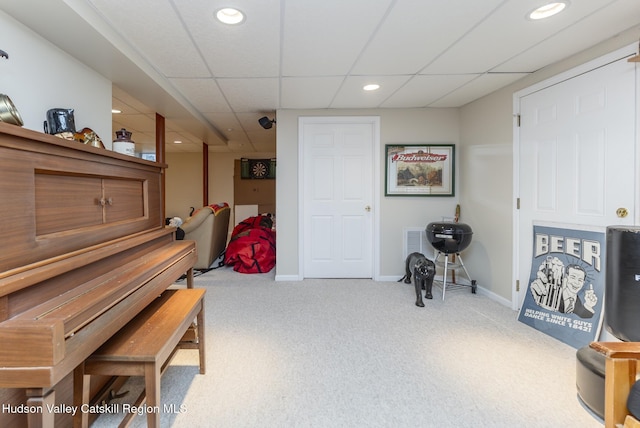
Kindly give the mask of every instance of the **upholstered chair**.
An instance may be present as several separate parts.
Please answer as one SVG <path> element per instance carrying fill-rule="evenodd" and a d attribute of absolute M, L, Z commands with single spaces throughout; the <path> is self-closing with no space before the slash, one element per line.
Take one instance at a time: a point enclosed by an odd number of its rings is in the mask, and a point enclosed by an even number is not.
<path fill-rule="evenodd" d="M 200 270 L 209 269 L 214 261 L 224 252 L 227 242 L 230 213 L 230 209 L 227 203 L 222 203 L 203 207 L 194 212 L 193 215 L 185 220 L 181 227 L 185 233 L 184 240 L 195 240 L 198 258 L 194 268 Z"/>

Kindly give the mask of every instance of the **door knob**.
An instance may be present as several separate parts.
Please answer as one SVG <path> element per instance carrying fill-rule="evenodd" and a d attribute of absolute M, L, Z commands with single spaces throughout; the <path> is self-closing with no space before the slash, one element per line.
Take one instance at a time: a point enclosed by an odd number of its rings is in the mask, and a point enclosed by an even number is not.
<path fill-rule="evenodd" d="M 628 214 L 628 210 L 625 208 L 621 207 L 616 210 L 616 213 L 619 218 L 625 218 Z"/>
<path fill-rule="evenodd" d="M 371 211 L 371 207 L 368 205 L 366 206 L 365 207 L 365 211 L 369 212 Z"/>

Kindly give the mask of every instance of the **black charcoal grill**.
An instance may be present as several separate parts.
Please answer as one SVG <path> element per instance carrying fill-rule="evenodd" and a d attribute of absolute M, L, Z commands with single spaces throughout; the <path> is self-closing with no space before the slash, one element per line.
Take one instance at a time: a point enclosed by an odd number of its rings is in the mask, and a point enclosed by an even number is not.
<path fill-rule="evenodd" d="M 432 222 L 427 225 L 426 230 L 426 236 L 431 245 L 438 251 L 435 261 L 436 265 L 444 267 L 442 285 L 443 294 L 442 296 L 444 301 L 447 284 L 447 274 L 448 270 L 454 270 L 461 266 L 469 280 L 472 293 L 476 293 L 476 281 L 472 280 L 463 262 L 460 252 L 467 248 L 471 242 L 472 238 L 473 232 L 470 226 L 464 223 L 444 222 Z M 455 285 L 466 286 L 466 284 L 461 284 L 453 282 L 448 285 Z M 449 261 L 449 255 L 455 255 L 451 261 Z M 444 260 L 440 260 L 442 255 Z"/>

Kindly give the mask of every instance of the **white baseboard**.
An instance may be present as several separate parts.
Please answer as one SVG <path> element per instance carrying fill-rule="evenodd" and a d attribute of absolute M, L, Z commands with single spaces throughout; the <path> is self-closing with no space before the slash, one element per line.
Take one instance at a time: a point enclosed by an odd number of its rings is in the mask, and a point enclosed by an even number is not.
<path fill-rule="evenodd" d="M 511 301 L 479 285 L 477 287 L 477 293 L 485 296 L 505 306 L 509 307 L 513 306 L 512 305 Z M 275 275 L 275 281 L 303 281 L 300 275 Z M 375 281 L 380 282 L 397 282 L 403 277 L 396 275 L 385 275 L 377 278 Z"/>
<path fill-rule="evenodd" d="M 301 281 L 301 279 L 299 275 L 276 275 L 275 277 L 275 281 Z"/>
<path fill-rule="evenodd" d="M 275 281 L 300 281 L 304 279 L 300 276 L 296 275 L 275 275 Z M 373 280 L 375 281 L 380 282 L 396 282 L 403 277 L 399 276 L 383 276 Z"/>
<path fill-rule="evenodd" d="M 375 281 L 382 282 L 397 282 L 403 276 L 381 276 Z"/>
<path fill-rule="evenodd" d="M 501 304 L 510 308 L 512 307 L 512 302 L 509 300 L 504 298 L 485 288 L 478 285 L 477 288 L 477 293 L 482 294 L 495 301 Z"/>

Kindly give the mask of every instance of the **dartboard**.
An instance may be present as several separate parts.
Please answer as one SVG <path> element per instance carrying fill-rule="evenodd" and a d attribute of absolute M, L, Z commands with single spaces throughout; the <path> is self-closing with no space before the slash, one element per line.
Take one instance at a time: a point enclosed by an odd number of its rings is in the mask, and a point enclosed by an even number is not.
<path fill-rule="evenodd" d="M 263 178 L 267 176 L 268 172 L 268 166 L 262 161 L 257 161 L 252 164 L 251 169 L 251 174 L 253 178 Z"/>

